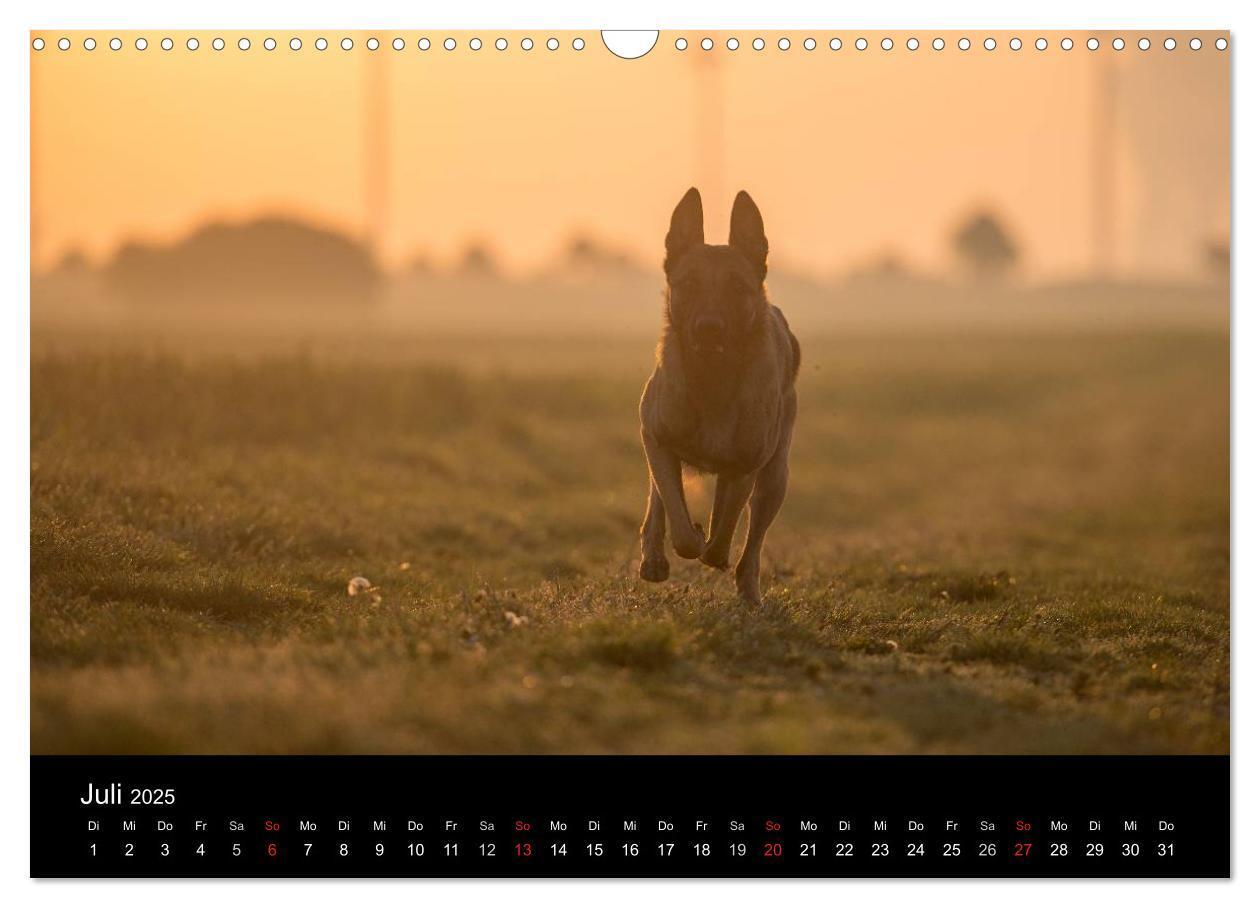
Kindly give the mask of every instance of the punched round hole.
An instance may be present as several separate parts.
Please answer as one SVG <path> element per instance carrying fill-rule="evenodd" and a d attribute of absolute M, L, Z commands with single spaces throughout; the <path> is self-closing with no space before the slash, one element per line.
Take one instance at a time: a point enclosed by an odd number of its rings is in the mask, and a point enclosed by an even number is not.
<path fill-rule="evenodd" d="M 495 44 L 496 49 L 500 51 L 505 51 L 508 47 L 508 42 L 505 38 L 499 37 L 501 38 L 496 39 Z"/>
<path fill-rule="evenodd" d="M 1144 37 L 1138 40 L 1138 46 L 1139 50 L 1144 51 L 1148 50 L 1151 45 L 1150 39 Z"/>
<path fill-rule="evenodd" d="M 1048 45 L 1048 41 L 1043 37 L 1041 37 L 1035 40 L 1035 46 L 1038 51 L 1043 51 L 1047 49 Z"/>
<path fill-rule="evenodd" d="M 1163 42 L 1164 50 L 1171 51 L 1176 48 L 1176 42 L 1174 38 L 1170 37 Z"/>
<path fill-rule="evenodd" d="M 1074 43 L 1072 39 L 1068 37 L 1064 37 L 1060 43 L 1061 48 L 1065 51 L 1069 51 L 1073 49 Z"/>
<path fill-rule="evenodd" d="M 644 57 L 655 48 L 660 38 L 660 30 L 639 30 L 622 29 L 618 30 L 600 30 L 600 38 L 606 49 L 619 59 L 634 60 Z"/>
<path fill-rule="evenodd" d="M 1022 42 L 1020 38 L 1014 37 L 1009 41 L 1009 46 L 1012 51 L 1018 51 L 1022 49 Z"/>
<path fill-rule="evenodd" d="M 970 39 L 963 37 L 958 41 L 958 45 L 959 49 L 965 51 L 969 49 L 971 45 Z"/>
<path fill-rule="evenodd" d="M 885 37 L 881 42 L 881 48 L 885 51 L 889 51 L 893 49 L 894 43 L 891 38 Z"/>
<path fill-rule="evenodd" d="M 945 42 L 943 38 L 938 37 L 932 40 L 932 46 L 934 50 L 939 51 L 943 50 L 945 46 Z"/>
<path fill-rule="evenodd" d="M 527 37 L 522 39 L 521 43 L 521 47 L 523 50 L 528 51 L 532 49 L 534 45 L 533 39 Z"/>
<path fill-rule="evenodd" d="M 120 38 L 115 37 L 110 40 L 109 45 L 110 49 L 114 51 L 118 51 L 122 49 L 123 44 Z"/>
<path fill-rule="evenodd" d="M 220 37 L 216 37 L 212 42 L 212 48 L 216 51 L 222 51 L 225 47 L 225 41 Z"/>
<path fill-rule="evenodd" d="M 453 51 L 457 47 L 457 43 L 455 39 L 451 37 L 447 37 L 443 42 L 443 47 L 448 51 Z"/>
<path fill-rule="evenodd" d="M 551 51 L 557 50 L 559 46 L 559 41 L 554 37 L 552 37 L 547 40 L 546 45 L 547 49 Z"/>
<path fill-rule="evenodd" d="M 143 51 L 147 49 L 148 45 L 147 39 L 141 37 L 136 39 L 135 46 L 139 51 Z"/>
<path fill-rule="evenodd" d="M 1195 37 L 1190 40 L 1189 46 L 1192 50 L 1197 51 L 1202 48 L 1202 42 L 1199 38 Z"/>
<path fill-rule="evenodd" d="M 36 51 L 41 51 L 46 47 L 44 39 L 40 37 L 35 37 L 32 42 L 32 48 Z"/>
<path fill-rule="evenodd" d="M 1115 37 L 1112 42 L 1112 46 L 1114 50 L 1119 51 L 1123 50 L 1125 46 L 1125 43 L 1123 39 L 1119 37 Z"/>
<path fill-rule="evenodd" d="M 790 48 L 791 44 L 790 40 L 785 37 L 781 37 L 777 43 L 778 48 L 782 51 L 786 51 Z"/>
<path fill-rule="evenodd" d="M 1087 48 L 1091 51 L 1096 51 L 1100 47 L 1100 43 L 1098 39 L 1091 37 L 1086 43 Z"/>
<path fill-rule="evenodd" d="M 803 46 L 806 51 L 812 51 L 816 48 L 817 44 L 814 38 L 810 37 L 804 40 Z"/>
<path fill-rule="evenodd" d="M 867 49 L 868 45 L 867 39 L 863 37 L 859 37 L 855 42 L 855 48 L 860 51 L 863 51 Z"/>
<path fill-rule="evenodd" d="M 57 45 L 60 50 L 65 51 L 69 50 L 71 46 L 71 43 L 69 39 L 65 37 L 63 37 L 58 40 Z"/>
<path fill-rule="evenodd" d="M 353 40 L 349 37 L 345 37 L 340 41 L 340 46 L 343 51 L 349 51 L 353 48 L 354 44 Z"/>
<path fill-rule="evenodd" d="M 480 38 L 475 37 L 470 40 L 469 45 L 470 49 L 474 51 L 479 51 L 482 47 L 482 42 Z"/>
<path fill-rule="evenodd" d="M 397 37 L 392 40 L 391 45 L 395 51 L 401 51 L 405 49 L 405 40 L 400 37 Z"/>
<path fill-rule="evenodd" d="M 379 48 L 380 44 L 379 40 L 375 37 L 371 37 L 366 41 L 366 46 L 369 51 L 375 51 Z"/>
<path fill-rule="evenodd" d="M 328 45 L 328 41 L 323 37 L 318 37 L 315 42 L 315 48 L 319 51 L 323 51 L 327 49 Z"/>
<path fill-rule="evenodd" d="M 765 47 L 765 43 L 764 38 L 758 37 L 752 41 L 752 46 L 755 51 L 762 51 Z"/>
<path fill-rule="evenodd" d="M 573 40 L 572 44 L 572 48 L 576 51 L 582 51 L 585 47 L 585 42 L 583 38 L 578 37 Z"/>
<path fill-rule="evenodd" d="M 727 49 L 731 51 L 736 51 L 739 47 L 739 42 L 737 38 L 732 37 L 727 40 L 726 45 Z"/>
<path fill-rule="evenodd" d="M 277 43 L 274 38 L 269 37 L 264 40 L 263 45 L 266 51 L 274 51 L 277 46 Z"/>
<path fill-rule="evenodd" d="M 302 41 L 297 36 L 291 38 L 289 42 L 289 46 L 292 51 L 300 51 L 302 47 Z"/>
<path fill-rule="evenodd" d="M 91 51 L 96 48 L 96 41 L 93 37 L 89 37 L 84 40 L 83 45 L 86 50 Z"/>
<path fill-rule="evenodd" d="M 1228 47 L 1228 40 L 1223 37 L 1216 39 L 1215 44 L 1216 49 L 1220 51 L 1225 51 Z"/>
<path fill-rule="evenodd" d="M 431 41 L 427 37 L 423 37 L 418 40 L 417 45 L 418 49 L 422 51 L 426 51 L 430 49 L 431 45 Z"/>
<path fill-rule="evenodd" d="M 196 51 L 199 47 L 199 43 L 198 39 L 194 37 L 187 38 L 186 46 L 189 51 Z"/>
<path fill-rule="evenodd" d="M 837 37 L 833 37 L 829 42 L 829 46 L 832 51 L 837 51 L 841 49 L 842 45 L 842 41 Z"/>
<path fill-rule="evenodd" d="M 160 44 L 161 48 L 165 51 L 171 51 L 174 45 L 173 39 L 166 37 L 162 39 Z"/>
<path fill-rule="evenodd" d="M 706 37 L 701 40 L 701 48 L 706 51 L 712 50 L 714 43 L 711 38 Z"/>
<path fill-rule="evenodd" d="M 919 48 L 920 44 L 919 39 L 912 37 L 907 40 L 906 45 L 907 49 L 911 51 L 915 51 Z"/>
<path fill-rule="evenodd" d="M 995 39 L 991 37 L 984 39 L 983 45 L 986 50 L 991 51 L 995 50 L 997 43 Z"/>
<path fill-rule="evenodd" d="M 680 37 L 675 40 L 675 46 L 678 51 L 686 51 L 688 44 L 686 38 Z"/>

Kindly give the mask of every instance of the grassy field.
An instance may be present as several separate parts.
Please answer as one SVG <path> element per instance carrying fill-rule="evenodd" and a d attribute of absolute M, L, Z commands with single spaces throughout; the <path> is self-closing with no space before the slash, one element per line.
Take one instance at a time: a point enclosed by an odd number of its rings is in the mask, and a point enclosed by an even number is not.
<path fill-rule="evenodd" d="M 457 348 L 409 357 L 271 355 L 244 358 L 37 352 L 32 369 L 31 579 L 32 737 L 35 752 L 1226 752 L 1229 732 L 1229 533 L 1228 342 L 1224 333 L 1179 335 L 956 339 L 823 340 L 806 338 L 791 492 L 766 547 L 766 607 L 755 611 L 736 600 L 732 578 L 673 558 L 673 580 L 653 587 L 637 580 L 637 532 L 647 487 L 634 414 L 651 346 L 611 344 L 594 356 L 535 344 L 497 368 Z M 347 597 L 347 580 L 360 573 L 376 584 L 376 596 Z"/>

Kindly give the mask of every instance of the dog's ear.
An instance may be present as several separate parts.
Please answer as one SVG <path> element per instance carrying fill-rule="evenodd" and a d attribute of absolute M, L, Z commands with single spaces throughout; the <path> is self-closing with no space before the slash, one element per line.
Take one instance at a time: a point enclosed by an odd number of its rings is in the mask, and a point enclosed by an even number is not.
<path fill-rule="evenodd" d="M 768 242 L 765 235 L 763 220 L 758 208 L 747 192 L 741 190 L 734 200 L 730 222 L 729 245 L 744 255 L 757 271 L 761 280 L 765 279 L 767 272 Z"/>
<path fill-rule="evenodd" d="M 703 216 L 701 196 L 696 188 L 692 187 L 684 195 L 677 205 L 671 217 L 670 227 L 665 240 L 666 250 L 665 269 L 667 274 L 681 257 L 689 250 L 704 243 Z"/>

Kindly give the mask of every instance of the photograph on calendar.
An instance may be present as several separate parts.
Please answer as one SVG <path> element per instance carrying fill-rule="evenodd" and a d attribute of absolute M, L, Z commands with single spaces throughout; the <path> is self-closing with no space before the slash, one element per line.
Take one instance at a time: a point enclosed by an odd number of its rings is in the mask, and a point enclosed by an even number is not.
<path fill-rule="evenodd" d="M 30 723 L 33 754 L 1227 754 L 1230 736 L 1230 55 L 1226 32 L 662 32 L 632 60 L 609 50 L 599 32 L 415 32 L 31 32 Z"/>

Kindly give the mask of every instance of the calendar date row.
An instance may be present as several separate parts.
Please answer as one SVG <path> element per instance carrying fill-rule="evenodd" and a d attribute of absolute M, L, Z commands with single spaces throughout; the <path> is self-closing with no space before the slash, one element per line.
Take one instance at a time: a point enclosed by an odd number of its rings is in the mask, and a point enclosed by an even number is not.
<path fill-rule="evenodd" d="M 701 859 L 716 857 L 775 860 L 788 858 L 811 859 L 820 857 L 889 859 L 898 856 L 911 860 L 932 855 L 945 859 L 973 858 L 1030 860 L 1039 855 L 1052 859 L 1073 857 L 1102 858 L 1112 854 L 1128 860 L 1150 855 L 1159 858 L 1175 858 L 1177 851 L 1177 840 L 1055 840 L 1046 842 L 981 840 L 977 841 L 868 840 L 780 841 L 749 842 L 745 841 L 511 841 L 335 840 L 325 841 L 263 842 L 191 840 L 185 844 L 175 840 L 126 840 L 113 843 L 119 858 L 172 857 L 182 848 L 194 858 L 225 857 L 232 859 L 347 859 L 365 856 L 378 859 L 400 855 L 410 859 L 474 857 L 484 859 L 505 858 L 526 861 L 542 858 L 562 859 L 574 856 L 596 859 L 615 856 L 625 859 L 652 857 L 665 860 L 679 854 Z M 105 857 L 107 845 L 102 841 L 89 840 L 86 846 L 91 857 Z"/>

